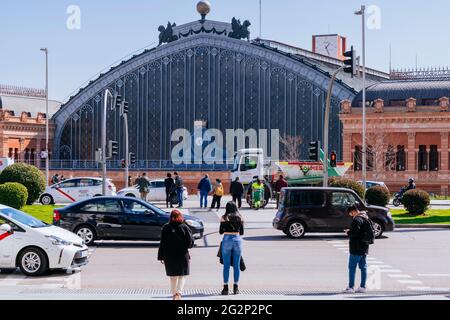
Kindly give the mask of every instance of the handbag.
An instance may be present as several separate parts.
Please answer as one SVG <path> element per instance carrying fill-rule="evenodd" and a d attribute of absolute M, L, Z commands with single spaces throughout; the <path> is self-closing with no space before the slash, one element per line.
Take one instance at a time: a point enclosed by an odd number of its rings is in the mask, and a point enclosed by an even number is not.
<path fill-rule="evenodd" d="M 222 247 L 222 243 L 221 241 L 219 248 L 219 250 L 217 254 L 217 257 L 219 257 L 219 263 L 223 265 Z M 241 255 L 240 264 L 240 271 L 245 271 L 247 268 L 244 260 L 242 256 Z M 232 253 L 230 258 L 232 262 L 233 260 L 233 253 Z"/>

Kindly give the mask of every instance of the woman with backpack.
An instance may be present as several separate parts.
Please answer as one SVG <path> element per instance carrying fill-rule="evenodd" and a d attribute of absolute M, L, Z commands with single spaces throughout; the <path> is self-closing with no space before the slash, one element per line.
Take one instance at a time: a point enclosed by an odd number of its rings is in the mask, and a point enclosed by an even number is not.
<path fill-rule="evenodd" d="M 173 300 L 181 300 L 181 297 L 186 280 L 186 276 L 190 275 L 190 260 L 189 249 L 192 248 L 194 243 L 192 234 L 190 228 L 185 224 L 183 214 L 178 210 L 173 210 L 171 213 L 169 223 L 163 226 L 161 233 L 161 238 L 158 253 L 158 259 L 165 267 L 167 276 L 170 277 L 170 282 Z"/>
<path fill-rule="evenodd" d="M 220 208 L 221 202 L 221 199 L 224 194 L 224 189 L 220 179 L 216 179 L 216 182 L 213 189 L 213 197 L 212 204 L 210 210 L 211 212 L 216 206 L 217 212 Z"/>
<path fill-rule="evenodd" d="M 233 294 L 239 294 L 239 288 L 238 286 L 240 278 L 240 272 L 242 252 L 242 239 L 241 237 L 244 233 L 244 222 L 235 203 L 233 202 L 228 202 L 226 206 L 226 211 L 221 219 L 219 233 L 224 236 L 221 245 L 223 264 L 223 280 L 224 285 L 221 295 L 229 295 L 229 286 L 228 286 L 230 271 L 230 267 L 233 266 L 234 276 Z"/>

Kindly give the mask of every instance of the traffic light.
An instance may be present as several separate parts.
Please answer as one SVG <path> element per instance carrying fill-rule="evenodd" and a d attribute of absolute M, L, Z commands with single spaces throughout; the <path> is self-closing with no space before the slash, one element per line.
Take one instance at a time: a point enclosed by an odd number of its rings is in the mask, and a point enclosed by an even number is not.
<path fill-rule="evenodd" d="M 350 51 L 348 51 L 343 54 L 347 59 L 344 60 L 344 66 L 345 64 L 344 71 L 345 72 L 351 74 L 352 77 L 357 74 L 356 57 L 356 52 L 353 48 L 353 46 L 352 46 Z"/>
<path fill-rule="evenodd" d="M 125 159 L 122 159 L 121 162 L 121 166 L 122 168 L 126 168 L 126 166 Z"/>
<path fill-rule="evenodd" d="M 321 161 L 320 160 L 320 141 L 312 141 L 311 143 L 310 141 L 309 156 L 310 160 L 317 162 Z"/>
<path fill-rule="evenodd" d="M 136 162 L 136 155 L 134 153 L 130 153 L 129 156 L 129 163 L 131 164 L 135 164 Z"/>
<path fill-rule="evenodd" d="M 123 101 L 122 106 L 121 114 L 123 115 L 124 114 L 128 114 L 129 110 L 129 103 L 127 101 Z"/>
<path fill-rule="evenodd" d="M 116 141 L 109 140 L 109 157 L 117 156 L 118 154 L 119 147 L 119 143 Z"/>
<path fill-rule="evenodd" d="M 330 167 L 336 167 L 337 165 L 337 155 L 335 151 L 333 151 L 332 153 L 331 151 L 330 158 Z"/>
<path fill-rule="evenodd" d="M 120 108 L 122 103 L 122 96 L 117 94 L 114 96 L 114 100 L 113 104 L 114 102 L 113 108 Z"/>

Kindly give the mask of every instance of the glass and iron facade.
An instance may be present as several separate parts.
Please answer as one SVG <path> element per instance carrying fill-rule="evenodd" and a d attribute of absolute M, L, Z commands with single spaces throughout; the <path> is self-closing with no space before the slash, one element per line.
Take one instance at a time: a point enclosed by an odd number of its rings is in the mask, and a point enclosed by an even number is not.
<path fill-rule="evenodd" d="M 130 152 L 135 153 L 138 161 L 136 166 L 140 168 L 150 168 L 164 161 L 170 162 L 172 147 L 179 142 L 171 142 L 171 135 L 174 130 L 183 128 L 193 132 L 196 119 L 206 121 L 207 127 L 221 130 L 225 134 L 225 129 L 267 129 L 270 137 L 270 129 L 278 129 L 281 136 L 301 136 L 304 142 L 302 157 L 307 160 L 309 140 L 322 140 L 324 110 L 330 75 L 319 68 L 306 59 L 297 58 L 255 42 L 233 39 L 219 34 L 199 33 L 149 50 L 124 62 L 92 82 L 67 102 L 53 118 L 56 125 L 54 150 L 56 159 L 71 161 L 90 161 L 95 159 L 95 150 L 101 147 L 101 115 L 103 103 L 103 94 L 106 89 L 119 94 L 129 103 L 129 120 Z M 342 148 L 341 123 L 338 116 L 341 100 L 354 98 L 355 92 L 343 83 L 336 83 L 333 91 L 330 128 L 330 148 L 341 154 Z M 118 110 L 107 110 L 107 139 L 118 141 L 120 148 L 117 160 L 125 158 L 124 145 L 123 123 Z"/>

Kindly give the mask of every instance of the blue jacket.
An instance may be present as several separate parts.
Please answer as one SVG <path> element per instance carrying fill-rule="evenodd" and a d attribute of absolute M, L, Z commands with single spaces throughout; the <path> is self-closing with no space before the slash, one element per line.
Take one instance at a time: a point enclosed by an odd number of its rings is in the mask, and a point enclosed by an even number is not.
<path fill-rule="evenodd" d="M 198 189 L 203 192 L 211 192 L 212 188 L 212 186 L 210 180 L 207 178 L 202 178 L 198 185 Z"/>

